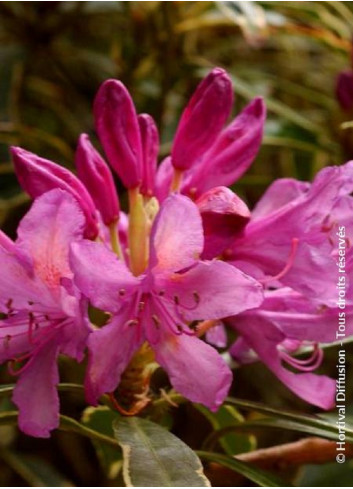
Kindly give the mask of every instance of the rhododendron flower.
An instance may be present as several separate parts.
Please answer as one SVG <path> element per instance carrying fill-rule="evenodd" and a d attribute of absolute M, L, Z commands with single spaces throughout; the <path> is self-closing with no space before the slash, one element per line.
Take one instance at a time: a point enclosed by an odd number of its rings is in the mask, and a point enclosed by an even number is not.
<path fill-rule="evenodd" d="M 311 373 L 319 367 L 323 359 L 323 353 L 318 343 L 330 343 L 337 340 L 337 330 L 339 311 L 337 307 L 330 308 L 319 306 L 300 294 L 288 288 L 265 292 L 265 299 L 259 308 L 245 312 L 235 317 L 227 319 L 227 324 L 231 326 L 241 335 L 230 349 L 231 354 L 240 363 L 249 363 L 257 357 L 250 353 L 255 352 L 260 360 L 294 393 L 308 402 L 324 409 L 333 408 L 336 390 L 336 381 L 326 376 Z M 353 307 L 346 308 L 346 336 L 353 334 Z M 312 346 L 312 354 L 303 359 L 295 358 L 302 346 Z M 287 366 L 291 367 L 292 371 L 288 370 Z"/>
<path fill-rule="evenodd" d="M 21 222 L 18 229 L 18 239 L 10 246 L 4 246 L 0 240 L 1 277 L 0 284 L 0 312 L 6 317 L 0 320 L 0 362 L 9 361 L 10 371 L 18 377 L 13 396 L 13 400 L 19 409 L 19 427 L 27 434 L 40 437 L 48 437 L 50 431 L 59 425 L 59 401 L 56 389 L 58 378 L 57 358 L 60 352 L 81 361 L 89 329 L 81 310 L 79 293 L 72 283 L 72 275 L 68 260 L 69 247 L 71 243 L 81 240 L 85 221 L 84 216 L 73 197 L 61 190 L 52 190 L 36 200 L 31 209 Z M 14 371 L 16 362 L 23 365 Z"/>
<path fill-rule="evenodd" d="M 77 286 L 95 307 L 113 314 L 109 324 L 93 333 L 89 340 L 89 362 L 86 380 L 87 398 L 94 405 L 102 393 L 113 391 L 119 383 L 121 375 L 135 351 L 147 340 L 155 353 L 156 360 L 168 373 L 173 386 L 190 400 L 204 404 L 214 411 L 223 401 L 229 389 L 232 378 L 231 372 L 226 364 L 214 349 L 199 339 L 189 325 L 193 320 L 223 318 L 257 306 L 262 302 L 262 286 L 232 266 L 220 261 L 199 261 L 203 246 L 203 235 L 201 218 L 196 205 L 186 197 L 175 195 L 167 199 L 157 215 L 151 232 L 149 266 L 141 276 L 133 276 L 124 263 L 102 244 L 85 241 L 73 245 L 71 260 Z"/>
<path fill-rule="evenodd" d="M 241 235 L 235 237 L 232 246 L 223 254 L 226 259 L 245 272 L 261 280 L 272 280 L 271 285 L 275 285 L 274 278 L 277 277 L 277 283 L 286 285 L 321 303 L 333 307 L 337 299 L 336 281 L 337 267 L 334 253 L 336 248 L 334 237 L 339 224 L 352 224 L 353 198 L 349 195 L 353 188 L 353 161 L 339 167 L 328 167 L 321 170 L 311 184 L 290 179 L 281 179 L 274 182 L 260 200 L 252 213 L 251 219 L 244 229 Z M 350 234 L 351 225 L 346 228 Z"/>

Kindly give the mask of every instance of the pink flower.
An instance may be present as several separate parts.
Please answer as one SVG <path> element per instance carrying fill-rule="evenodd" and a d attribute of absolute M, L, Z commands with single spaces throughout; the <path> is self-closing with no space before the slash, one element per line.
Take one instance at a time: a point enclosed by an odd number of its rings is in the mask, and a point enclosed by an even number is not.
<path fill-rule="evenodd" d="M 87 400 L 94 405 L 101 394 L 113 391 L 119 383 L 121 375 L 133 354 L 144 341 L 148 341 L 155 353 L 156 361 L 166 370 L 175 389 L 193 401 L 202 403 L 215 411 L 223 401 L 229 389 L 232 377 L 230 370 L 215 350 L 198 338 L 187 323 L 201 319 L 216 319 L 232 315 L 259 305 L 262 300 L 262 287 L 254 280 L 240 272 L 235 268 L 220 261 L 199 261 L 203 246 L 203 235 L 201 218 L 195 204 L 184 196 L 174 195 L 165 201 L 154 222 L 150 239 L 149 266 L 142 275 L 135 277 L 119 259 L 102 244 L 85 241 L 72 245 L 71 263 L 75 274 L 75 283 L 94 306 L 112 314 L 109 324 L 93 333 L 89 340 L 89 362 L 86 380 Z"/>
<path fill-rule="evenodd" d="M 255 352 L 260 360 L 292 391 L 297 395 L 308 402 L 324 409 L 333 408 L 336 390 L 336 384 L 335 380 L 323 375 L 311 373 L 320 366 L 323 359 L 323 353 L 318 343 L 330 343 L 337 340 L 336 334 L 338 327 L 339 308 L 329 308 L 318 305 L 309 300 L 304 296 L 288 288 L 281 288 L 277 290 L 266 292 L 264 301 L 259 308 L 245 312 L 233 318 L 228 319 L 227 323 L 241 335 L 230 349 L 231 354 L 239 363 L 247 363 L 256 359 L 251 351 Z M 346 307 L 346 336 L 353 334 L 353 307 Z M 304 359 L 300 359 L 293 356 L 300 351 L 301 346 L 312 346 L 312 353 Z"/>
<path fill-rule="evenodd" d="M 53 190 L 38 198 L 19 225 L 17 241 L 10 247 L 3 247 L 0 243 L 0 254 L 2 271 L 0 285 L 0 312 L 6 316 L 0 322 L 0 362 L 10 361 L 10 367 L 15 362 L 25 363 L 13 373 L 19 377 L 13 395 L 13 400 L 19 409 L 19 427 L 27 434 L 40 437 L 48 437 L 50 431 L 59 425 L 59 401 L 56 389 L 58 378 L 57 358 L 59 354 L 65 354 L 78 360 L 82 359 L 89 329 L 81 310 L 79 293 L 72 283 L 72 274 L 68 261 L 69 244 L 81 240 L 84 226 L 84 217 L 74 198 L 62 190 Z"/>
<path fill-rule="evenodd" d="M 339 225 L 347 224 L 347 248 L 353 244 L 352 222 L 353 198 L 349 195 L 353 189 L 353 161 L 342 166 L 325 168 L 318 173 L 312 184 L 289 179 L 276 180 L 260 200 L 253 211 L 251 219 L 240 236 L 235 236 L 231 247 L 225 251 L 224 258 L 246 273 L 272 285 L 286 285 L 317 302 L 333 307 L 337 298 L 336 282 L 337 268 L 335 256 L 336 244 L 336 232 Z"/>

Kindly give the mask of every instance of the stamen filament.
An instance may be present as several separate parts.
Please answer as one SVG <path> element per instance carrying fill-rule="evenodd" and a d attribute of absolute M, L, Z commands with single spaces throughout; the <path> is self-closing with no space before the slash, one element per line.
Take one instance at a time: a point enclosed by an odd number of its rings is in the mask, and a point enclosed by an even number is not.
<path fill-rule="evenodd" d="M 125 262 L 124 254 L 123 253 L 120 242 L 119 238 L 118 225 L 118 221 L 115 221 L 109 225 L 110 237 L 111 245 L 113 250 L 119 258 L 120 259 Z"/>

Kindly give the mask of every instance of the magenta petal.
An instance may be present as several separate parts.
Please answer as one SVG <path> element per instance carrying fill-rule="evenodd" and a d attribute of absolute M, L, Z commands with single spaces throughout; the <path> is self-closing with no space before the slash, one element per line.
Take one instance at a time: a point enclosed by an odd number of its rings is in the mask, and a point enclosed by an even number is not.
<path fill-rule="evenodd" d="M 134 277 L 122 261 L 118 260 L 117 256 L 103 244 L 85 240 L 80 243 L 73 243 L 71 248 L 70 261 L 74 276 L 75 283 L 80 290 L 91 302 L 96 307 L 108 312 L 118 312 L 122 306 L 122 301 L 125 295 L 129 295 L 135 288 L 140 283 L 138 278 Z"/>
<path fill-rule="evenodd" d="M 227 345 L 227 335 L 226 330 L 222 322 L 218 322 L 218 323 L 208 330 L 207 331 L 205 337 L 207 342 L 212 345 L 218 348 L 225 348 Z"/>
<path fill-rule="evenodd" d="M 11 149 L 17 177 L 21 186 L 32 198 L 36 198 L 44 193 L 54 189 L 61 189 L 66 191 L 72 195 L 78 202 L 86 218 L 86 237 L 91 239 L 96 237 L 98 233 L 97 222 L 95 212 L 95 206 L 90 195 L 85 187 L 75 175 L 63 167 L 43 158 L 41 158 L 30 152 L 18 147 L 12 147 Z"/>
<path fill-rule="evenodd" d="M 117 220 L 119 216 L 120 208 L 119 201 L 112 174 L 108 166 L 100 155 L 92 145 L 87 134 L 82 134 L 79 139 L 75 159 L 78 175 L 80 179 L 88 190 L 97 208 L 100 212 L 104 223 L 108 225 Z"/>
<path fill-rule="evenodd" d="M 232 89 L 232 85 L 229 77 L 223 69 L 215 68 L 211 72 L 199 85 L 184 111 L 180 120 L 176 133 L 172 149 L 172 162 L 175 168 L 185 170 L 191 167 L 211 146 L 215 140 L 230 114 L 233 100 Z"/>
<path fill-rule="evenodd" d="M 232 319 L 232 323 L 235 328 L 255 351 L 266 366 L 291 390 L 297 395 L 308 402 L 323 409 L 331 409 L 334 405 L 336 386 L 336 382 L 328 377 L 309 373 L 292 373 L 283 366 L 276 346 L 286 338 L 277 328 L 260 316 L 249 315 L 249 317 L 243 319 L 239 317 Z"/>
<path fill-rule="evenodd" d="M 29 341 L 28 326 L 28 311 L 23 311 L 0 322 L 0 363 L 13 359 L 31 350 L 33 346 Z"/>
<path fill-rule="evenodd" d="M 187 192 L 196 189 L 198 195 L 213 187 L 222 185 L 227 186 L 231 185 L 244 174 L 251 164 L 256 156 L 260 147 L 266 115 L 266 109 L 262 98 L 258 97 L 253 100 L 234 120 L 231 124 L 224 129 L 205 156 L 194 175 L 187 183 L 187 187 L 183 187 L 183 192 Z"/>
<path fill-rule="evenodd" d="M 195 204 L 187 197 L 175 194 L 167 198 L 163 204 L 154 222 L 151 234 L 151 244 L 150 267 L 156 266 L 156 273 L 168 273 L 168 271 L 179 271 L 194 264 L 198 260 L 203 248 L 203 234 L 201 218 L 198 210 Z"/>
<path fill-rule="evenodd" d="M 205 239 L 205 243 L 202 257 L 205 259 L 211 259 L 221 254 L 234 240 L 234 235 L 242 230 L 250 219 L 250 211 L 244 202 L 235 194 L 229 189 L 225 187 L 216 187 L 201 195 L 195 202 L 201 214 L 203 225 Z"/>
<path fill-rule="evenodd" d="M 159 148 L 159 136 L 157 127 L 152 117 L 147 114 L 139 114 L 138 119 L 141 135 L 143 162 L 143 177 L 140 190 L 143 195 L 150 196 L 154 195 L 155 181 L 157 166 L 157 159 Z"/>
<path fill-rule="evenodd" d="M 1 247 L 5 250 L 11 252 L 13 251 L 14 247 L 15 246 L 13 241 L 4 233 L 0 230 L 0 247 Z"/>
<path fill-rule="evenodd" d="M 263 302 L 263 290 L 261 285 L 256 281 L 229 264 L 219 261 L 213 261 L 211 262 L 201 262 L 194 267 L 182 274 L 171 276 L 168 281 L 164 283 L 164 287 L 168 296 L 173 297 L 178 296 L 180 308 L 185 318 L 190 321 L 200 319 L 218 319 L 234 315 L 246 310 L 258 307 Z"/>
<path fill-rule="evenodd" d="M 156 175 L 155 188 L 155 194 L 159 201 L 162 202 L 166 199 L 169 194 L 173 177 L 173 167 L 171 161 L 171 157 L 167 155 L 160 164 L 157 171 Z"/>
<path fill-rule="evenodd" d="M 190 400 L 194 402 L 203 404 L 213 411 L 217 410 L 223 402 L 228 393 L 232 380 L 232 373 L 222 358 L 214 348 L 195 337 L 183 335 L 179 336 L 166 335 L 154 348 L 157 362 L 166 370 L 173 386 L 176 390 Z"/>
<path fill-rule="evenodd" d="M 18 379 L 13 395 L 13 401 L 19 409 L 19 427 L 25 433 L 32 436 L 46 438 L 50 437 L 50 431 L 58 427 L 59 423 L 59 400 L 56 387 L 59 381 L 57 362 L 58 348 L 56 341 L 52 341 L 44 345 L 35 355 Z"/>
<path fill-rule="evenodd" d="M 94 112 L 96 129 L 110 164 L 120 177 L 124 185 L 128 188 L 133 188 L 139 186 L 142 180 L 142 153 L 140 131 L 135 108 L 129 93 L 123 84 L 119 80 L 109 79 L 102 84 L 96 96 L 94 103 Z"/>
<path fill-rule="evenodd" d="M 310 188 L 310 183 L 300 181 L 290 178 L 284 178 L 282 179 L 275 180 L 265 192 L 255 207 L 252 212 L 252 219 L 254 220 L 265 217 L 277 211 L 281 208 L 298 198 L 304 196 L 306 192 L 308 192 Z"/>
<path fill-rule="evenodd" d="M 122 314 L 114 317 L 109 324 L 91 334 L 88 342 L 89 352 L 89 359 L 85 382 L 86 398 L 89 403 L 96 405 L 99 397 L 105 393 L 114 391 L 120 382 L 121 375 L 127 366 L 134 353 L 143 342 L 137 338 L 136 326 L 132 326 L 127 323 L 130 318 L 130 311 L 125 310 Z"/>

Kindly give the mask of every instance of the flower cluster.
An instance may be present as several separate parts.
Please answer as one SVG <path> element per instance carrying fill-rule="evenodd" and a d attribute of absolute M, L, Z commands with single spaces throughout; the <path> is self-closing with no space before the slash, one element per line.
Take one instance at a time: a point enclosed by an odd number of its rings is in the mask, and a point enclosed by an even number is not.
<path fill-rule="evenodd" d="M 77 176 L 61 166 L 17 147 L 11 149 L 17 177 L 22 187 L 35 201 L 20 225 L 15 243 L 0 232 L 1 277 L 0 282 L 0 362 L 7 361 L 10 372 L 18 377 L 12 401 L 19 407 L 19 427 L 28 434 L 45 438 L 58 424 L 59 414 L 57 357 L 63 353 L 81 362 L 87 352 L 85 387 L 87 401 L 95 406 L 103 393 L 114 393 L 133 357 L 147 347 L 153 354 L 153 360 L 167 372 L 172 386 L 188 399 L 216 411 L 225 399 L 232 381 L 232 371 L 215 347 L 227 347 L 226 327 L 234 329 L 239 335 L 229 351 L 240 364 L 260 359 L 295 393 L 307 401 L 323 408 L 331 408 L 336 386 L 331 378 L 310 373 L 320 365 L 323 355 L 319 343 L 334 341 L 337 324 L 337 298 L 336 233 L 339 225 L 346 225 L 346 275 L 352 274 L 352 216 L 353 164 L 323 169 L 312 184 L 286 179 L 275 181 L 251 213 L 242 200 L 228 188 L 249 168 L 260 147 L 266 113 L 262 98 L 256 98 L 227 126 L 234 98 L 232 84 L 226 71 L 216 68 L 201 82 L 181 116 L 169 156 L 157 167 L 159 141 L 157 128 L 150 115 L 137 113 L 129 93 L 121 82 L 108 79 L 99 90 L 93 106 L 96 130 L 109 163 L 128 190 L 129 214 L 122 212 L 110 168 L 91 143 L 87 134 L 80 135 L 76 153 Z M 92 308 L 108 317 L 103 326 L 97 326 L 89 319 Z M 304 360 L 297 357 L 303 346 L 310 348 L 311 356 Z M 347 299 L 347 333 L 351 327 L 351 302 Z"/>

